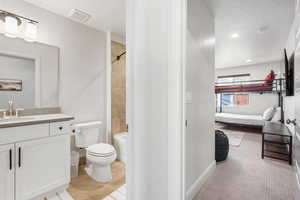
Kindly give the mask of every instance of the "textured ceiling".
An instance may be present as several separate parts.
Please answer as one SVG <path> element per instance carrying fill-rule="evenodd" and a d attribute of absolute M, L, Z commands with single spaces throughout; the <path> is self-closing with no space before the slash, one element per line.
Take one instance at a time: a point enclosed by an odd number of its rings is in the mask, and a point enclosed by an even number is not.
<path fill-rule="evenodd" d="M 285 47 L 293 20 L 294 12 L 294 0 L 206 0 L 208 5 L 212 10 L 215 16 L 216 46 L 216 68 L 238 66 L 265 62 L 279 60 L 283 57 L 283 50 Z M 230 36 L 235 33 L 238 33 L 241 37 L 233 39 Z M 246 59 L 251 59 L 252 63 L 246 63 Z M 260 28 L 267 29 L 263 31 L 259 31 Z"/>

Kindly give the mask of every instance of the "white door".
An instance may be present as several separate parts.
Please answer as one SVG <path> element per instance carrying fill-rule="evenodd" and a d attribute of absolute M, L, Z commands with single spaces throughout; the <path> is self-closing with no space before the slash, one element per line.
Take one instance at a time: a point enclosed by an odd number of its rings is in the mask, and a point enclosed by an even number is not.
<path fill-rule="evenodd" d="M 5 145 L 1 146 L 0 144 L 0 200 L 14 200 L 14 145 Z"/>
<path fill-rule="evenodd" d="M 295 52 L 295 107 L 296 105 L 295 114 L 296 118 L 294 120 L 296 121 L 292 121 L 295 126 L 294 147 L 295 152 L 294 152 L 296 164 L 296 165 L 298 169 L 299 182 L 300 180 L 300 102 L 299 104 L 300 100 L 300 42 L 298 42 L 297 48 Z"/>
<path fill-rule="evenodd" d="M 53 137 L 37 140 L 19 143 L 16 144 L 16 161 L 17 159 L 16 168 L 16 200 L 26 200 L 34 198 L 43 194 L 48 191 L 68 184 L 70 180 L 70 136 L 66 135 L 62 135 L 64 136 Z"/>

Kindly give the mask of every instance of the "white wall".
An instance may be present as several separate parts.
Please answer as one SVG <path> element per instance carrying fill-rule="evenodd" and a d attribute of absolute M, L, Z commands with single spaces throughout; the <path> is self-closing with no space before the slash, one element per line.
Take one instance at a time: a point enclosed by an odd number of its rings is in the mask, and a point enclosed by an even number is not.
<path fill-rule="evenodd" d="M 284 67 L 282 61 L 277 61 L 279 62 L 274 62 L 254 65 L 226 68 L 220 68 L 216 69 L 216 81 L 218 76 L 228 75 L 241 74 L 245 74 L 250 73 L 250 80 L 263 80 L 268 74 L 272 69 L 277 74 L 281 76 L 275 78 L 282 77 L 282 73 L 284 73 Z M 249 105 L 243 106 L 223 107 L 223 112 L 230 113 L 247 114 L 260 115 L 269 107 L 274 106 L 278 106 L 278 96 L 275 92 L 274 94 L 249 94 Z"/>
<path fill-rule="evenodd" d="M 296 40 L 295 38 L 297 30 L 296 29 L 298 22 L 297 24 L 296 17 L 290 30 L 289 38 L 288 36 L 287 40 L 286 47 L 288 59 L 293 54 L 296 48 Z M 284 104 L 285 120 L 290 119 L 292 120 L 296 118 L 295 111 L 295 107 L 296 103 L 294 95 L 289 97 L 284 97 Z M 290 128 L 291 132 L 295 133 L 294 128 L 294 126 L 290 124 L 291 125 L 285 124 Z"/>
<path fill-rule="evenodd" d="M 285 47 L 287 51 L 287 55 L 289 59 L 291 55 L 292 55 L 295 50 L 296 46 L 296 40 L 295 38 L 297 30 L 296 31 L 297 24 L 298 24 L 296 20 L 295 19 L 290 30 L 290 33 L 287 39 L 286 47 Z"/>
<path fill-rule="evenodd" d="M 35 64 L 34 60 L 15 57 L 0 54 L 0 69 L 1 73 L 0 78 L 7 79 L 18 80 L 22 80 L 22 91 L 0 91 L 0 108 L 6 108 L 9 100 L 13 99 L 15 101 L 15 105 L 19 108 L 31 108 L 35 106 L 35 90 Z"/>
<path fill-rule="evenodd" d="M 285 102 L 284 108 L 285 120 L 290 119 L 288 120 L 292 120 L 296 119 L 299 120 L 299 116 L 297 119 L 297 114 L 298 108 L 297 104 L 299 104 L 299 95 L 296 91 L 298 90 L 295 91 L 295 96 L 285 97 L 284 100 L 284 104 Z M 295 53 L 296 47 L 299 45 L 296 43 L 299 43 L 299 39 L 296 39 L 296 34 L 298 33 L 299 29 L 299 21 L 300 17 L 299 14 L 299 10 L 298 10 L 295 17 L 294 22 L 290 30 L 290 32 L 289 36 L 287 40 L 286 46 L 288 57 L 289 58 L 294 51 Z M 294 139 L 293 143 L 294 147 L 293 151 L 295 171 L 297 172 L 297 180 L 299 184 L 300 184 L 300 170 L 299 165 L 300 153 L 299 148 L 300 150 L 300 145 L 299 132 L 298 135 L 294 125 L 285 123 L 293 134 L 293 139 Z M 296 77 L 299 72 L 296 71 L 299 69 L 299 60 L 296 52 L 295 65 L 295 73 Z M 300 192 L 297 192 L 299 196 Z M 300 190 L 300 185 L 299 186 L 298 184 L 299 188 Z"/>
<path fill-rule="evenodd" d="M 126 46 L 127 50 L 127 70 L 129 126 L 129 146 L 128 164 L 131 166 L 127 168 L 127 184 L 129 188 L 127 199 L 134 200 L 183 200 L 183 143 L 183 86 L 184 50 L 183 44 L 185 40 L 184 33 L 185 30 L 184 13 L 186 13 L 184 0 L 168 0 L 164 1 L 158 0 L 127 0 L 127 42 Z"/>
<path fill-rule="evenodd" d="M 115 34 L 111 34 L 111 40 L 122 44 L 126 45 L 126 38 L 122 36 Z"/>
<path fill-rule="evenodd" d="M 203 0 L 188 0 L 188 19 L 187 42 L 187 51 L 186 88 L 187 94 L 190 98 L 186 105 L 186 117 L 188 122 L 188 126 L 186 130 L 186 183 L 187 199 L 192 199 L 208 176 L 213 170 L 215 166 L 214 135 L 214 116 L 215 106 L 214 83 L 215 70 L 214 67 L 214 18 Z"/>
<path fill-rule="evenodd" d="M 77 121 L 96 120 L 101 120 L 105 123 L 106 110 L 105 93 L 105 43 L 105 33 L 87 27 L 47 11 L 39 8 L 20 0 L 0 0 L 1 9 L 5 10 L 34 19 L 40 22 L 39 27 L 38 41 L 60 47 L 60 60 L 61 66 L 60 73 L 60 104 L 64 113 L 74 115 Z"/>

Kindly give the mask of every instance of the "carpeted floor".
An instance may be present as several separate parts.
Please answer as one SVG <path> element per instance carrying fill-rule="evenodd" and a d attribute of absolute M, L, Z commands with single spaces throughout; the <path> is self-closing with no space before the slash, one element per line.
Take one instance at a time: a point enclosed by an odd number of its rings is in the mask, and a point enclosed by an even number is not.
<path fill-rule="evenodd" d="M 227 135 L 229 139 L 229 143 L 231 146 L 238 147 L 241 145 L 243 138 L 245 134 L 246 133 L 241 131 L 233 132 L 231 131 L 226 134 Z"/>
<path fill-rule="evenodd" d="M 217 164 L 217 168 L 214 174 L 204 186 L 202 190 L 194 200 L 299 200 L 299 193 L 296 194 L 297 189 L 297 185 L 294 170 L 291 166 L 284 162 L 268 159 L 261 160 L 261 136 L 257 130 L 250 130 L 250 132 L 246 132 L 247 128 L 243 130 L 239 129 L 236 131 L 244 131 L 245 133 L 242 143 L 239 147 L 230 146 L 229 158 L 224 162 Z M 225 132 L 234 133 L 235 129 L 217 126 Z"/>

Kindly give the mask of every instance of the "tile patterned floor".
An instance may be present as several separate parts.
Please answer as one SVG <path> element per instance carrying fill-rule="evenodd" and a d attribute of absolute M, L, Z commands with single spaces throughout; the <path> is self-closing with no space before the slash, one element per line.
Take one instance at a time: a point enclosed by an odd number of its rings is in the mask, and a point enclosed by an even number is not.
<path fill-rule="evenodd" d="M 76 200 L 100 200 L 104 198 L 108 195 L 117 190 L 125 184 L 125 165 L 121 162 L 117 161 L 112 164 L 112 167 L 113 179 L 111 182 L 107 183 L 99 183 L 91 179 L 86 173 L 84 169 L 84 166 L 81 166 L 79 172 L 79 176 L 74 178 L 72 178 L 68 191 L 72 197 Z"/>
<path fill-rule="evenodd" d="M 105 198 L 102 200 L 126 200 L 126 185 L 124 185 L 116 191 L 109 195 Z"/>

